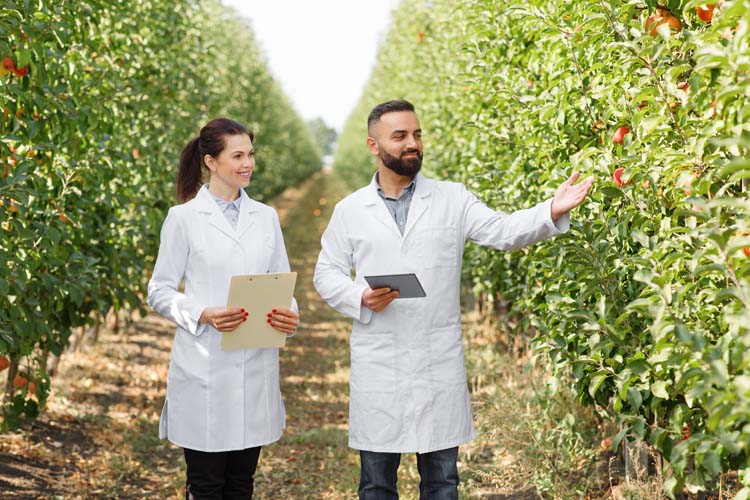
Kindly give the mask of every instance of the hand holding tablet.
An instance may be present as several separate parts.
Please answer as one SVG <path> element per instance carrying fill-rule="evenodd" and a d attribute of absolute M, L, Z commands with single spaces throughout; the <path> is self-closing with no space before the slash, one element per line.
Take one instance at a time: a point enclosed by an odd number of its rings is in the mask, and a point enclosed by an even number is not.
<path fill-rule="evenodd" d="M 393 291 L 399 291 L 398 299 L 409 298 L 421 298 L 427 296 L 415 273 L 409 273 L 407 274 L 394 274 L 388 275 L 366 276 L 364 277 L 371 289 L 385 288 L 389 288 Z"/>

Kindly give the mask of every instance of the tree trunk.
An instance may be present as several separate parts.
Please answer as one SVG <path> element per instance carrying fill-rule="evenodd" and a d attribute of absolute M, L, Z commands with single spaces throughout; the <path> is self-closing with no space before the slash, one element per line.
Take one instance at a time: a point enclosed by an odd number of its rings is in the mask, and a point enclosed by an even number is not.
<path fill-rule="evenodd" d="M 6 386 L 3 398 L 3 404 L 8 403 L 12 398 L 14 390 L 14 386 L 13 383 L 18 372 L 18 358 L 10 358 L 10 364 L 8 370 Z"/>

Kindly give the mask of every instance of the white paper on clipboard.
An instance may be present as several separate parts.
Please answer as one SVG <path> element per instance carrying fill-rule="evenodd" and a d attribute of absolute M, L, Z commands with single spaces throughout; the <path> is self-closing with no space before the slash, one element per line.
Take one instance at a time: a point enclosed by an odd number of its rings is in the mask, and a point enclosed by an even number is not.
<path fill-rule="evenodd" d="M 272 328 L 267 321 L 267 314 L 274 309 L 290 309 L 297 275 L 296 271 L 286 273 L 279 273 L 248 275 L 236 275 L 231 278 L 227 307 L 238 307 L 243 308 L 249 313 L 247 319 L 233 332 L 222 333 L 221 350 L 229 350 L 247 348 L 258 348 L 283 347 L 287 338 L 286 334 Z"/>

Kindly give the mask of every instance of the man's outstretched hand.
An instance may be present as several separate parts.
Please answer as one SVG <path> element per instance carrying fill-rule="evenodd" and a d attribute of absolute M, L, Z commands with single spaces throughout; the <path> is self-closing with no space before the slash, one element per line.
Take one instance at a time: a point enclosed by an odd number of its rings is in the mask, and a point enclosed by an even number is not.
<path fill-rule="evenodd" d="M 594 177 L 591 176 L 585 179 L 578 184 L 574 185 L 572 184 L 578 180 L 580 173 L 576 170 L 567 180 L 560 185 L 553 198 L 551 206 L 551 216 L 553 220 L 557 221 L 560 217 L 581 204 L 586 197 L 594 181 Z"/>

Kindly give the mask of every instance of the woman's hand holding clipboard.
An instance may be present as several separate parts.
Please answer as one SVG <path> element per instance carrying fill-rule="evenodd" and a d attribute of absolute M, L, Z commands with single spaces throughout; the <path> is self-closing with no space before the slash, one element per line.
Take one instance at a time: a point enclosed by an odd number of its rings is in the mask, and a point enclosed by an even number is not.
<path fill-rule="evenodd" d="M 267 314 L 274 310 L 288 309 L 292 302 L 297 273 L 293 272 L 249 275 L 236 275 L 231 278 L 227 307 L 243 308 L 249 313 L 247 321 L 242 322 L 235 330 L 222 335 L 221 344 L 222 350 L 249 348 L 259 348 L 284 347 L 287 334 L 274 328 Z"/>

